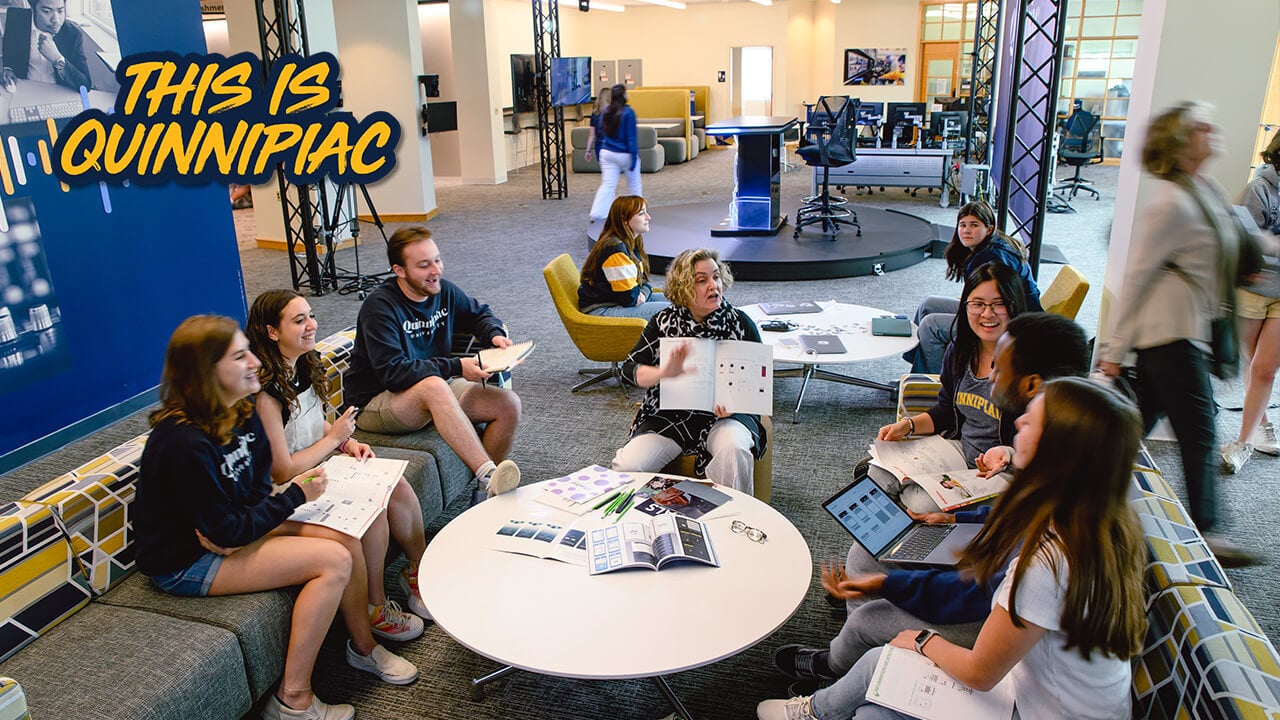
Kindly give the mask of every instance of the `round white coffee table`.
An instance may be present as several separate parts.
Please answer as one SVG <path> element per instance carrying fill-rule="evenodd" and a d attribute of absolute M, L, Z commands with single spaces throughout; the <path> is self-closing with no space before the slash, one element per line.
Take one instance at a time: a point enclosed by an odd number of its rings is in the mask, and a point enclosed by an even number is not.
<path fill-rule="evenodd" d="M 785 320 L 797 326 L 786 332 L 760 331 L 762 340 L 773 347 L 774 363 L 799 364 L 799 368 L 775 369 L 774 378 L 801 377 L 802 383 L 793 414 L 793 422 L 798 422 L 798 415 L 808 383 L 812 378 L 888 391 L 895 402 L 898 390 L 897 382 L 883 383 L 820 369 L 819 365 L 852 364 L 901 354 L 917 346 L 917 329 L 913 322 L 910 337 L 875 336 L 871 331 L 872 319 L 891 314 L 886 311 L 869 307 L 832 301 L 817 302 L 822 312 L 778 315 L 768 315 L 757 304 L 740 307 L 757 325 L 772 320 Z M 845 349 L 844 353 L 819 355 L 806 353 L 798 340 L 801 335 L 837 335 Z"/>
<path fill-rule="evenodd" d="M 554 676 L 589 679 L 653 678 L 681 718 L 690 716 L 661 676 L 706 665 L 739 653 L 766 638 L 791 617 L 803 599 L 812 579 L 812 560 L 806 542 L 788 519 L 766 504 L 733 489 L 716 486 L 733 498 L 706 516 L 709 534 L 721 564 L 719 568 L 693 563 L 676 563 L 660 571 L 626 570 L 591 577 L 586 567 L 491 549 L 496 531 L 509 519 L 532 519 L 568 525 L 576 516 L 535 501 L 541 484 L 532 484 L 476 505 L 446 525 L 431 541 L 422 559 L 419 582 L 425 604 L 440 627 L 462 645 L 507 667 L 473 681 L 473 688 L 517 669 Z M 735 519 L 768 534 L 762 544 L 729 529 Z M 631 511 L 623 521 L 645 517 Z"/>

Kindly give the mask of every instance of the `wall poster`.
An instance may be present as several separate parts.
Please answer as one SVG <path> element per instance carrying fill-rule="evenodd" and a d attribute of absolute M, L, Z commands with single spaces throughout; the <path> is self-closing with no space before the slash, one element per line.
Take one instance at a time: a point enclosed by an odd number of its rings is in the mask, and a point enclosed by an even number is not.
<path fill-rule="evenodd" d="M 870 48 L 868 49 L 845 49 L 844 85 L 905 85 L 906 48 Z"/>

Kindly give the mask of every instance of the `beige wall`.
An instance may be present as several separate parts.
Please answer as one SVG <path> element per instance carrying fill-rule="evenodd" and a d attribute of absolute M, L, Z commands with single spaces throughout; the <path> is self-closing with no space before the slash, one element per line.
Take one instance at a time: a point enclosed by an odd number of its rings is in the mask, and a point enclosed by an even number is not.
<path fill-rule="evenodd" d="M 449 22 L 449 5 L 445 3 L 422 4 L 417 7 L 421 39 L 424 74 L 435 74 L 440 76 L 440 97 L 432 100 L 441 101 L 457 101 L 457 86 L 455 81 L 452 39 Z M 435 177 L 461 177 L 462 170 L 458 131 L 440 133 L 432 133 L 427 136 L 431 149 L 433 173 Z"/>
<path fill-rule="evenodd" d="M 839 5 L 833 6 L 826 2 L 820 3 L 834 8 L 834 26 L 833 45 L 826 56 L 815 60 L 819 72 L 829 67 L 830 76 L 814 86 L 818 94 L 848 94 L 865 101 L 884 102 L 909 102 L 914 100 L 918 78 L 920 55 L 919 45 L 920 13 L 918 3 L 900 0 L 845 0 Z M 905 82 L 900 86 L 843 86 L 844 50 L 851 48 L 906 48 L 907 62 Z"/>

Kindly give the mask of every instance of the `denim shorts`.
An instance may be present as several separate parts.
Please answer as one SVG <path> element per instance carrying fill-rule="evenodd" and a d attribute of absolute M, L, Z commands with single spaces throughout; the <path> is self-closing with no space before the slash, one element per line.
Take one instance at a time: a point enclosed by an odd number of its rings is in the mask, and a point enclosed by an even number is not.
<path fill-rule="evenodd" d="M 207 552 L 188 567 L 163 575 L 151 577 L 153 584 L 166 593 L 179 596 L 207 596 L 212 583 L 224 558 L 212 552 Z"/>

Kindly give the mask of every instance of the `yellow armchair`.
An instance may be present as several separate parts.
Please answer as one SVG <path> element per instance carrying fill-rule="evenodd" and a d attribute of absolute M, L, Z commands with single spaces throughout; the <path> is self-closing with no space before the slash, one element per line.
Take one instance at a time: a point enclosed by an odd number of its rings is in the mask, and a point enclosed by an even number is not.
<path fill-rule="evenodd" d="M 1091 285 L 1083 274 L 1070 265 L 1063 265 L 1058 274 L 1048 288 L 1042 293 L 1041 303 L 1045 311 L 1061 315 L 1074 320 Z"/>
<path fill-rule="evenodd" d="M 561 254 L 546 265 L 544 275 L 552 300 L 566 330 L 579 351 L 589 360 L 610 363 L 610 368 L 579 370 L 581 374 L 594 375 L 573 387 L 571 391 L 575 392 L 613 377 L 625 388 L 618 364 L 625 359 L 638 340 L 647 323 L 645 319 L 596 316 L 583 313 L 578 308 L 579 271 L 569 254 Z"/>

